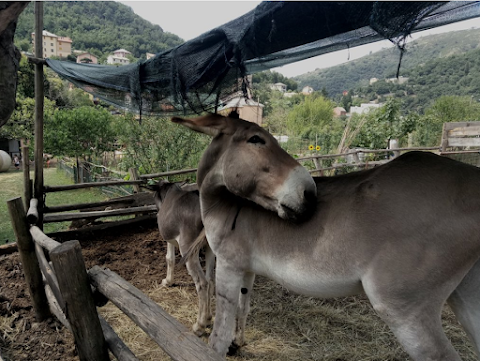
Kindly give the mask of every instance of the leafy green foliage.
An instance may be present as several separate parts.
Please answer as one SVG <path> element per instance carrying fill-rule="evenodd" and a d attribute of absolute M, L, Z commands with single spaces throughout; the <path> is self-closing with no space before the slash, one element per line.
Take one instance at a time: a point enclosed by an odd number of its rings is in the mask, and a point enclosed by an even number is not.
<path fill-rule="evenodd" d="M 474 101 L 471 97 L 449 96 L 441 96 L 431 106 L 427 108 L 424 115 L 419 118 L 417 130 L 414 134 L 416 143 L 422 146 L 435 146 L 440 145 L 443 124 L 447 122 L 472 121 L 476 121 L 480 120 L 480 103 Z"/>
<path fill-rule="evenodd" d="M 92 107 L 85 106 L 68 110 L 59 110 L 54 113 L 52 117 L 46 118 L 44 135 L 45 151 L 54 155 L 69 156 L 75 157 L 99 156 L 105 151 L 110 151 L 114 150 L 114 133 L 112 125 L 113 117 L 107 110 L 99 107 Z"/>
<path fill-rule="evenodd" d="M 75 49 L 88 51 L 98 56 L 109 53 L 117 49 L 124 48 L 130 51 L 135 58 L 145 58 L 146 53 L 157 53 L 174 47 L 183 43 L 182 39 L 175 35 L 164 32 L 160 26 L 154 25 L 135 14 L 131 8 L 118 2 L 108 1 L 95 2 L 83 1 L 56 1 L 54 2 L 44 2 L 44 29 L 59 36 L 68 36 L 73 40 L 72 48 Z M 34 5 L 32 1 L 20 16 L 15 36 L 15 44 L 23 49 L 26 47 L 25 42 L 31 43 L 31 33 L 34 28 Z"/>
<path fill-rule="evenodd" d="M 309 139 L 311 144 L 319 144 L 323 153 L 328 153 L 337 147 L 343 132 L 344 124 L 340 119 L 333 117 L 333 113 L 334 103 L 320 95 L 315 94 L 305 97 L 304 101 L 294 107 L 287 115 L 287 127 L 289 135 L 298 135 L 304 139 Z"/>
<path fill-rule="evenodd" d="M 196 168 L 200 159 L 201 155 L 210 141 L 210 138 L 202 134 L 197 133 L 176 125 L 164 118 L 142 117 L 141 125 L 130 113 L 125 116 L 116 118 L 116 132 L 118 136 L 118 143 L 121 144 L 125 155 L 122 161 L 122 168 L 126 170 L 131 167 L 137 168 L 141 174 L 146 174 L 172 170 L 177 170 L 187 168 Z"/>

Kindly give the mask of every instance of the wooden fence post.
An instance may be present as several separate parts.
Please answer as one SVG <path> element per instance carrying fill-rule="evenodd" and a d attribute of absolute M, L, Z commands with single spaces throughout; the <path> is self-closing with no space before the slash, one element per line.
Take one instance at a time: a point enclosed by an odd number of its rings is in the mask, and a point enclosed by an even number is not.
<path fill-rule="evenodd" d="M 7 201 L 12 224 L 16 238 L 18 248 L 23 266 L 26 282 L 32 299 L 37 321 L 42 321 L 51 316 L 49 309 L 48 303 L 43 284 L 42 275 L 39 267 L 39 263 L 35 253 L 35 246 L 29 231 L 25 212 L 21 198 L 19 197 Z"/>
<path fill-rule="evenodd" d="M 50 251 L 50 255 L 58 281 L 59 287 L 66 305 L 66 316 L 71 326 L 79 356 L 81 361 L 109 361 L 107 346 L 94 302 L 82 254 L 80 245 L 78 241 L 68 241 Z"/>
<path fill-rule="evenodd" d="M 22 149 L 22 164 L 24 180 L 24 193 L 25 209 L 29 209 L 30 200 L 32 197 L 32 183 L 30 177 L 29 154 L 29 147 L 27 146 L 23 146 Z"/>
<path fill-rule="evenodd" d="M 133 180 L 138 180 L 140 179 L 136 168 L 131 168 L 129 169 L 130 179 Z M 140 191 L 140 187 L 138 184 L 134 184 L 133 187 L 134 193 L 139 193 Z"/>
<path fill-rule="evenodd" d="M 34 87 L 35 95 L 35 123 L 34 127 L 35 137 L 35 154 L 34 197 L 39 200 L 39 205 L 38 209 L 39 213 L 39 219 L 37 226 L 41 229 L 43 229 L 43 190 L 44 184 L 43 161 L 44 141 L 43 137 L 44 131 L 44 81 L 43 64 L 39 63 L 34 65 L 35 69 Z M 35 57 L 39 58 L 43 58 L 43 3 L 40 1 L 35 1 Z"/>

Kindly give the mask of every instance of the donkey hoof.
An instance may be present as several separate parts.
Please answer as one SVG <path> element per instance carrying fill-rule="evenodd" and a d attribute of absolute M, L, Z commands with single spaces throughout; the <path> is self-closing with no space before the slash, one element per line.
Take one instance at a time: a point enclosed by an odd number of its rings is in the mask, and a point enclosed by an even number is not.
<path fill-rule="evenodd" d="M 192 330 L 195 335 L 199 337 L 201 337 L 205 332 L 205 327 L 200 326 L 198 323 L 196 323 L 192 326 Z"/>
<path fill-rule="evenodd" d="M 227 355 L 230 356 L 234 356 L 238 354 L 239 350 L 241 347 L 241 345 L 238 345 L 234 340 L 229 347 L 228 350 Z"/>
<path fill-rule="evenodd" d="M 166 280 L 168 279 L 163 279 L 161 283 L 162 286 L 169 287 L 173 285 L 173 282 L 171 281 Z"/>

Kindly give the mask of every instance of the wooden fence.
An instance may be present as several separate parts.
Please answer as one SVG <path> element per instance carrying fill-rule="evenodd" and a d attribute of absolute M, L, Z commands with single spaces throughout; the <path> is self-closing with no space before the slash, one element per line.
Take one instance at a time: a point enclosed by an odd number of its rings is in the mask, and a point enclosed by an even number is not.
<path fill-rule="evenodd" d="M 110 301 L 116 305 L 158 344 L 173 360 L 192 361 L 223 360 L 217 353 L 144 294 L 112 271 L 95 266 L 86 271 L 79 241 L 57 242 L 43 233 L 35 224 L 39 220 L 38 201 L 32 198 L 28 213 L 25 213 L 21 198 L 18 197 L 7 202 L 24 270 L 27 286 L 32 299 L 36 317 L 39 322 L 54 314 L 64 326 L 73 333 L 80 361 L 92 360 L 101 361 L 109 361 L 108 350 L 120 361 L 131 361 L 139 360 L 117 335 L 109 324 L 98 314 L 97 309 Z"/>

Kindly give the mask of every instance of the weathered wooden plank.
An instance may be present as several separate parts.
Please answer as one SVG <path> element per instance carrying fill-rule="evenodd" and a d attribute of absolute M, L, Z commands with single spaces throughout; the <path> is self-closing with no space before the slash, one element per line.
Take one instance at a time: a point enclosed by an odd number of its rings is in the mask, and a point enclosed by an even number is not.
<path fill-rule="evenodd" d="M 450 137 L 472 136 L 476 136 L 480 135 L 480 125 L 475 125 L 477 126 L 464 127 L 460 127 L 449 130 L 447 136 Z"/>
<path fill-rule="evenodd" d="M 35 226 L 31 226 L 33 227 L 30 227 L 30 233 L 33 239 L 33 240 L 41 246 L 49 251 L 51 251 L 60 245 L 62 245 L 60 243 L 55 241 L 43 233 L 43 231 L 39 228 Z"/>
<path fill-rule="evenodd" d="M 39 218 L 38 205 L 38 201 L 36 198 L 32 198 L 30 201 L 29 210 L 28 208 L 27 215 L 27 220 L 29 224 L 35 224 L 38 222 Z"/>
<path fill-rule="evenodd" d="M 159 173 L 149 174 L 140 175 L 139 178 L 142 179 L 146 179 L 164 177 L 184 174 L 193 173 L 197 171 L 197 168 L 191 168 L 193 169 L 189 169 L 174 171 L 163 172 Z"/>
<path fill-rule="evenodd" d="M 32 198 L 32 186 L 30 176 L 29 152 L 29 147 L 27 146 L 22 146 L 22 167 L 23 171 L 24 191 L 24 198 L 25 206 L 26 210 L 29 207 L 31 198 Z"/>
<path fill-rule="evenodd" d="M 78 235 L 83 234 L 87 232 L 93 232 L 107 229 L 126 225 L 144 221 L 151 220 L 156 218 L 156 214 L 152 213 L 144 216 L 129 219 L 125 220 L 117 221 L 106 222 L 102 224 L 87 227 L 83 228 L 69 230 L 49 233 L 48 236 L 53 237 L 61 237 L 59 238 L 67 237 L 71 238 L 78 234 Z"/>
<path fill-rule="evenodd" d="M 448 132 L 449 131 L 456 128 L 463 128 L 475 126 L 480 125 L 480 122 L 448 122 L 443 124 L 444 131 Z"/>
<path fill-rule="evenodd" d="M 148 206 L 134 207 L 114 210 L 98 211 L 87 212 L 69 213 L 62 213 L 48 214 L 44 216 L 44 223 L 65 221 L 79 219 L 98 218 L 102 217 L 106 217 L 135 214 L 156 211 L 157 209 L 155 205 L 150 205 Z"/>
<path fill-rule="evenodd" d="M 21 259 L 26 282 L 33 304 L 37 321 L 42 321 L 50 316 L 47 298 L 44 290 L 42 276 L 39 266 L 38 260 L 35 253 L 35 246 L 31 236 L 28 231 L 28 226 L 25 212 L 21 198 L 19 197 L 7 201 L 9 211 L 13 229 L 17 240 L 17 244 Z"/>
<path fill-rule="evenodd" d="M 70 185 L 54 186 L 44 186 L 44 192 L 46 193 L 63 191 L 81 189 L 94 187 L 113 186 L 131 185 L 136 184 L 142 184 L 146 182 L 143 180 L 139 180 L 135 181 L 119 181 L 97 182 L 83 183 Z"/>
<path fill-rule="evenodd" d="M 120 198 L 116 198 L 118 199 L 113 199 L 105 201 L 97 202 L 74 204 L 57 206 L 53 206 L 45 207 L 44 212 L 45 214 L 50 213 L 61 212 L 65 212 L 74 210 L 78 210 L 87 209 L 105 206 L 105 207 L 116 204 L 121 204 L 128 205 L 134 203 L 134 199 L 124 200 Z"/>
<path fill-rule="evenodd" d="M 104 333 L 105 339 L 108 347 L 112 353 L 118 361 L 139 361 L 138 359 L 128 347 L 118 336 L 113 329 L 103 317 L 99 315 L 100 324 Z"/>
<path fill-rule="evenodd" d="M 57 303 L 62 311 L 65 311 L 65 303 L 61 294 L 59 287 L 57 278 L 46 258 L 42 247 L 37 243 L 35 245 L 35 249 L 40 268 L 42 272 L 44 278 L 51 290 L 56 299 Z"/>
<path fill-rule="evenodd" d="M 18 251 L 18 248 L 16 243 L 8 243 L 10 244 L 5 244 L 0 246 L 0 255 L 4 255 L 13 253 Z"/>
<path fill-rule="evenodd" d="M 49 304 L 50 309 L 51 313 L 55 315 L 60 322 L 71 332 L 72 332 L 72 330 L 70 324 L 66 318 L 65 315 L 59 305 L 55 295 L 54 296 L 53 292 L 48 284 L 45 285 L 45 290 Z"/>
<path fill-rule="evenodd" d="M 95 265 L 88 273 L 92 284 L 103 294 L 107 297 L 139 326 L 175 361 L 221 361 L 223 358 L 170 315 L 144 294 L 115 273 L 109 270 L 104 270 Z"/>
<path fill-rule="evenodd" d="M 58 281 L 59 287 L 66 304 L 66 316 L 70 323 L 75 340 L 76 347 L 81 361 L 93 360 L 104 361 L 109 361 L 109 357 L 107 347 L 94 302 L 82 254 L 80 245 L 78 241 L 67 241 L 50 252 L 50 256 Z"/>
<path fill-rule="evenodd" d="M 154 200 L 152 192 L 141 192 L 141 193 L 125 196 L 107 200 L 106 201 L 76 204 L 46 207 L 44 209 L 44 213 L 50 213 L 63 212 L 75 210 L 102 210 L 109 206 L 112 208 L 125 208 L 135 206 L 154 205 Z"/>
<path fill-rule="evenodd" d="M 480 147 L 480 138 L 448 138 L 448 147 L 464 147 L 471 146 Z"/>

